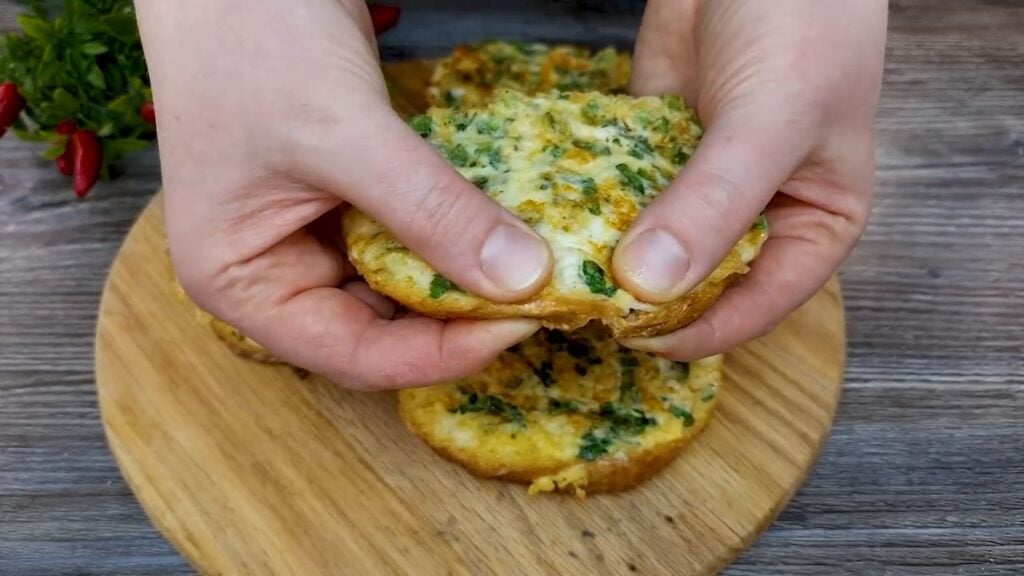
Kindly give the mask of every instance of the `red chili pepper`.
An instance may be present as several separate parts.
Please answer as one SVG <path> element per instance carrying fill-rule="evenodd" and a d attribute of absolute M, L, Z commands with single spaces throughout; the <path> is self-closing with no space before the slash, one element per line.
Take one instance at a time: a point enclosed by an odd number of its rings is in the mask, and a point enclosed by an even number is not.
<path fill-rule="evenodd" d="M 70 136 L 74 134 L 77 128 L 75 124 L 72 120 L 65 120 L 57 125 L 55 129 L 58 135 L 68 136 L 64 153 L 56 159 L 55 163 L 59 171 L 66 176 L 71 176 L 73 173 L 73 143 Z"/>
<path fill-rule="evenodd" d="M 156 124 L 156 117 L 155 110 L 154 106 L 152 102 L 145 102 L 142 106 L 140 110 L 140 114 L 144 120 L 148 123 L 155 126 Z"/>
<path fill-rule="evenodd" d="M 0 137 L 2 137 L 8 128 L 12 126 L 25 106 L 26 102 L 13 82 L 7 82 L 0 85 Z"/>
<path fill-rule="evenodd" d="M 399 19 L 400 11 L 400 7 L 394 6 L 375 4 L 368 5 L 375 35 L 379 35 L 396 25 Z"/>
<path fill-rule="evenodd" d="M 84 198 L 98 179 L 102 160 L 102 149 L 99 139 L 91 130 L 78 130 L 70 137 L 70 145 L 72 152 L 74 173 L 73 186 L 77 197 Z"/>

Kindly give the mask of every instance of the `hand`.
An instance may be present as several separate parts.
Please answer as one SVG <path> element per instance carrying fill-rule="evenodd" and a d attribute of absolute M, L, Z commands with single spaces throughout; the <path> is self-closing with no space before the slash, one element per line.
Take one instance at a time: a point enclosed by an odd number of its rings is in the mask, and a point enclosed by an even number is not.
<path fill-rule="evenodd" d="M 618 282 L 642 299 L 657 302 L 674 299 L 694 287 L 718 265 L 767 204 L 770 237 L 750 273 L 693 324 L 666 336 L 624 342 L 631 347 L 685 360 L 718 353 L 766 333 L 821 288 L 848 254 L 866 226 L 873 194 L 874 160 L 874 119 L 881 80 L 887 16 L 886 1 L 807 0 L 703 2 L 699 0 L 650 0 L 636 44 L 632 91 L 640 95 L 678 93 L 695 105 L 706 130 L 698 150 L 671 185 L 637 219 L 621 240 L 612 262 Z"/>
<path fill-rule="evenodd" d="M 199 305 L 234 325 L 282 359 L 357 389 L 396 388 L 452 380 L 483 369 L 498 353 L 534 332 L 540 325 L 531 320 L 445 322 L 424 318 L 396 318 L 395 305 L 359 282 L 339 246 L 340 211 L 351 203 L 380 221 L 435 268 L 468 291 L 502 303 L 528 298 L 550 279 L 553 258 L 547 245 L 528 227 L 467 182 L 391 110 L 366 5 L 362 0 L 185 0 L 169 2 L 139 1 L 137 7 L 154 89 L 165 190 L 167 227 L 173 260 L 184 287 Z"/>

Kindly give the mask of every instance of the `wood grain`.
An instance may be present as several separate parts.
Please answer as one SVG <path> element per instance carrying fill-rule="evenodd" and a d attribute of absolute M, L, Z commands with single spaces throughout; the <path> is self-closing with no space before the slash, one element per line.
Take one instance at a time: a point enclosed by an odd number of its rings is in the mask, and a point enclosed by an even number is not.
<path fill-rule="evenodd" d="M 523 574 L 668 573 L 684 576 L 710 574 L 734 558 L 767 526 L 805 477 L 831 424 L 838 398 L 845 354 L 843 311 L 835 281 L 772 334 L 729 355 L 720 406 L 708 429 L 668 469 L 633 491 L 590 497 L 583 504 L 567 496 L 528 497 L 522 486 L 478 479 L 437 456 L 403 427 L 393 394 L 355 393 L 318 378 L 299 380 L 290 369 L 248 362 L 233 355 L 172 291 L 159 197 L 134 227 L 113 266 L 103 297 L 97 332 L 97 384 L 104 428 L 123 474 L 155 524 L 203 574 Z"/>
<path fill-rule="evenodd" d="M 836 423 L 813 475 L 766 534 L 725 573 L 730 576 L 944 576 L 1018 576 L 1024 572 L 1024 451 L 1021 446 L 1024 401 L 1024 271 L 1020 256 L 1024 243 L 1024 4 L 1015 0 L 892 0 L 886 74 L 880 109 L 876 208 L 867 232 L 842 271 L 849 340 L 846 384 Z M 160 183 L 156 154 L 149 152 L 131 158 L 124 179 L 102 184 L 86 202 L 74 202 L 66 181 L 36 156 L 40 148 L 8 138 L 0 139 L 0 574 L 16 576 L 95 575 L 189 575 L 194 573 L 153 528 L 122 480 L 108 450 L 99 421 L 93 378 L 93 331 L 102 283 L 123 236 Z M 520 2 L 403 0 L 404 20 L 381 41 L 387 58 L 434 57 L 460 42 L 498 36 L 629 45 L 639 19 L 640 3 L 527 0 Z M 14 29 L 15 1 L 0 0 L 0 31 Z"/>

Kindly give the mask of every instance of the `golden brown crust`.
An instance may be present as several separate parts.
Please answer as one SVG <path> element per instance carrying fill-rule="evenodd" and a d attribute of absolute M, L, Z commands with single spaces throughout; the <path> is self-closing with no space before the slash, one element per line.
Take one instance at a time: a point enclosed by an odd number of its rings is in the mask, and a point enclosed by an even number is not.
<path fill-rule="evenodd" d="M 587 494 L 619 492 L 636 487 L 662 470 L 677 457 L 688 443 L 699 435 L 707 425 L 707 420 L 699 420 L 693 428 L 691 434 L 668 443 L 656 445 L 646 449 L 634 451 L 626 459 L 603 459 L 592 462 L 583 463 L 586 481 L 582 487 L 571 483 L 555 486 L 554 490 L 565 493 L 577 493 L 581 487 Z M 557 475 L 565 469 L 562 465 L 511 470 L 493 466 L 454 451 L 450 446 L 434 442 L 431 436 L 417 426 L 409 405 L 400 402 L 400 414 L 409 430 L 431 447 L 434 452 L 446 459 L 461 466 L 478 478 L 495 479 L 524 484 L 531 484 L 539 478 Z"/>
<path fill-rule="evenodd" d="M 714 303 L 726 288 L 749 270 L 747 263 L 758 252 L 766 237 L 765 231 L 756 228 L 750 231 L 711 275 L 689 293 L 671 302 L 654 306 L 649 310 L 633 310 L 625 315 L 612 299 L 583 299 L 561 293 L 549 287 L 528 301 L 517 303 L 496 303 L 465 293 L 451 293 L 442 298 L 432 298 L 419 282 L 400 271 L 412 269 L 410 261 L 416 258 L 407 252 L 389 249 L 381 235 L 379 226 L 366 215 L 355 209 L 350 209 L 343 216 L 343 227 L 350 260 L 373 290 L 420 314 L 443 319 L 469 318 L 473 319 L 538 318 L 546 328 L 569 331 L 577 329 L 595 320 L 607 326 L 616 338 L 649 337 L 665 334 L 682 328 L 695 320 Z"/>

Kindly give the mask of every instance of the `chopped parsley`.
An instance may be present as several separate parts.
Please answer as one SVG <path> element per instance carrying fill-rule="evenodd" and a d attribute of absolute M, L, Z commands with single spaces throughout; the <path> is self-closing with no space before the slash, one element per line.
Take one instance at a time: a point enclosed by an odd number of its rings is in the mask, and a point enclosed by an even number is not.
<path fill-rule="evenodd" d="M 716 390 L 714 386 L 708 386 L 703 389 L 701 399 L 702 401 L 707 402 L 715 398 L 716 394 Z"/>
<path fill-rule="evenodd" d="M 471 181 L 476 187 L 481 189 L 481 191 L 485 189 L 489 181 L 488 177 L 484 176 L 475 176 Z"/>
<path fill-rule="evenodd" d="M 588 199 L 587 208 L 588 212 L 594 215 L 600 215 L 601 211 L 599 199 L 597 197 L 597 185 L 592 177 L 584 177 L 580 182 L 580 187 L 583 195 Z"/>
<path fill-rule="evenodd" d="M 429 288 L 429 295 L 431 299 L 439 299 L 451 290 L 457 290 L 457 286 L 448 279 L 438 274 L 435 274 L 432 279 Z"/>
<path fill-rule="evenodd" d="M 456 114 L 453 115 L 453 124 L 457 131 L 463 131 L 472 124 L 476 116 L 476 112 L 470 115 Z"/>
<path fill-rule="evenodd" d="M 691 412 L 677 405 L 670 406 L 669 412 L 673 415 L 681 419 L 684 427 L 690 427 L 694 425 L 695 421 L 694 417 Z"/>
<path fill-rule="evenodd" d="M 586 461 L 592 461 L 608 453 L 613 439 L 604 435 L 598 436 L 596 430 L 590 429 L 582 436 L 578 456 L 579 458 Z"/>
<path fill-rule="evenodd" d="M 593 142 L 577 139 L 572 141 L 572 145 L 577 148 L 584 150 L 596 156 L 602 156 L 611 154 L 611 148 L 606 144 L 598 142 Z"/>
<path fill-rule="evenodd" d="M 691 155 L 681 147 L 677 145 L 673 150 L 671 159 L 673 163 L 680 165 L 685 164 L 689 159 Z"/>
<path fill-rule="evenodd" d="M 590 99 L 586 104 L 582 110 L 582 116 L 589 124 L 597 124 L 599 121 L 600 106 L 596 99 Z"/>
<path fill-rule="evenodd" d="M 753 226 L 754 229 L 764 231 L 768 230 L 768 222 L 767 217 L 762 213 L 755 222 Z"/>
<path fill-rule="evenodd" d="M 465 402 L 453 410 L 459 414 L 472 413 L 484 413 L 490 415 L 497 416 L 508 422 L 520 425 L 525 425 L 525 419 L 521 410 L 517 407 L 496 396 L 490 395 L 482 395 L 475 392 L 471 392 Z"/>
<path fill-rule="evenodd" d="M 602 295 L 609 297 L 613 296 L 617 291 L 617 287 L 607 282 L 605 271 L 595 262 L 591 260 L 585 260 L 581 266 L 580 272 L 584 281 L 591 293 Z"/>
<path fill-rule="evenodd" d="M 444 148 L 445 155 L 451 164 L 456 167 L 465 167 L 469 165 L 471 161 L 470 155 L 463 145 L 460 143 L 453 146 L 448 146 Z"/>
<path fill-rule="evenodd" d="M 620 180 L 623 185 L 629 188 L 638 195 L 643 196 L 646 194 L 646 187 L 643 179 L 640 174 L 632 169 L 627 164 L 621 163 L 616 165 L 616 169 L 620 174 Z"/>
<path fill-rule="evenodd" d="M 674 95 L 668 95 L 663 97 L 664 102 L 670 110 L 681 111 L 683 107 L 682 99 L 678 96 Z"/>
<path fill-rule="evenodd" d="M 641 434 L 649 427 L 658 423 L 640 409 L 621 410 L 611 403 L 607 402 L 601 405 L 599 414 L 602 422 L 593 426 L 582 436 L 578 456 L 582 460 L 592 461 L 608 453 L 613 443 L 618 440 L 624 440 Z"/>
<path fill-rule="evenodd" d="M 497 138 L 504 137 L 506 134 L 503 122 L 494 118 L 486 118 L 476 123 L 476 129 L 479 134 L 492 136 Z"/>
<path fill-rule="evenodd" d="M 640 136 L 634 140 L 633 145 L 628 153 L 631 156 L 638 159 L 643 159 L 654 154 L 654 150 L 647 138 Z"/>
<path fill-rule="evenodd" d="M 433 130 L 433 122 L 432 118 L 426 115 L 419 115 L 410 120 L 410 127 L 421 136 L 425 137 L 430 135 Z"/>

